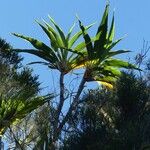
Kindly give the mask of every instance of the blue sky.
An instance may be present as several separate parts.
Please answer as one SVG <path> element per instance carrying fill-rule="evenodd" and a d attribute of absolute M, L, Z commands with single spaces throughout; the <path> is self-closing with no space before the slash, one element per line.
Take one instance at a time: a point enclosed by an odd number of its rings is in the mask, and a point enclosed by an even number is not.
<path fill-rule="evenodd" d="M 48 21 L 47 17 L 49 13 L 55 20 L 61 26 L 63 30 L 67 31 L 74 21 L 75 19 L 75 15 L 78 14 L 78 15 L 85 25 L 97 21 L 97 24 L 93 27 L 92 31 L 96 31 L 96 26 L 97 28 L 99 22 L 107 0 L 45 0 L 1 0 L 0 19 L 1 19 L 0 28 L 1 29 L 0 33 L 0 37 L 5 39 L 15 48 L 32 48 L 29 44 L 15 37 L 9 33 L 14 32 L 20 33 L 37 38 L 46 42 L 47 40 L 40 28 L 37 25 L 34 20 L 36 19 L 40 20 L 43 18 Z M 149 13 L 150 5 L 150 1 L 148 0 L 137 1 L 133 0 L 110 0 L 110 9 L 111 13 L 115 9 L 116 34 L 116 38 L 123 36 L 127 33 L 127 37 L 119 44 L 118 48 L 129 49 L 133 51 L 133 53 L 127 54 L 126 58 L 130 56 L 134 56 L 135 54 L 142 46 L 143 39 L 149 41 L 150 39 L 149 35 L 150 35 L 149 27 L 150 27 Z M 42 82 L 42 86 L 44 87 L 48 86 L 51 82 L 50 78 L 51 74 L 46 67 L 40 66 L 33 66 L 35 74 L 40 74 L 40 82 Z M 25 59 L 24 62 L 25 63 L 32 61 L 37 59 L 30 55 L 24 54 Z"/>
<path fill-rule="evenodd" d="M 34 20 L 36 19 L 40 20 L 42 18 L 46 19 L 49 13 L 55 20 L 61 26 L 63 30 L 67 31 L 74 21 L 75 20 L 75 16 L 77 13 L 84 24 L 89 24 L 97 21 L 97 24 L 93 27 L 92 31 L 96 31 L 96 26 L 97 28 L 99 22 L 107 0 L 1 0 L 0 17 L 1 22 L 0 23 L 0 37 L 5 39 L 15 48 L 31 48 L 31 46 L 27 43 L 22 40 L 18 39 L 10 34 L 11 32 L 15 32 L 38 38 L 46 42 L 47 42 L 46 36 L 44 36 L 41 30 L 37 25 Z M 127 37 L 119 44 L 118 48 L 129 49 L 133 51 L 133 53 L 127 54 L 126 57 L 127 58 L 130 56 L 134 56 L 142 46 L 143 40 L 150 41 L 150 29 L 149 31 L 150 23 L 149 13 L 150 7 L 150 0 L 110 0 L 110 7 L 111 13 L 115 9 L 116 34 L 116 38 L 123 36 L 127 33 Z M 50 73 L 46 67 L 42 66 L 33 66 L 34 72 L 35 74 L 39 74 L 39 78 L 42 87 L 50 87 L 45 89 L 46 93 L 54 87 L 48 85 L 53 85 L 52 80 L 56 73 Z M 37 59 L 30 55 L 25 54 L 24 64 L 32 61 Z"/>

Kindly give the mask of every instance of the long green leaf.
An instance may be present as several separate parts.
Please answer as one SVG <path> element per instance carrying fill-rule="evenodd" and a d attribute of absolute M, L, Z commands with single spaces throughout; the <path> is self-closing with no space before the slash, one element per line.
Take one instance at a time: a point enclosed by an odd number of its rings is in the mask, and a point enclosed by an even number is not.
<path fill-rule="evenodd" d="M 68 46 L 69 49 L 69 41 L 73 30 L 75 26 L 75 22 L 70 29 L 69 32 L 66 37 L 67 42 Z"/>
<path fill-rule="evenodd" d="M 52 49 L 42 42 L 36 39 L 19 34 L 13 33 L 11 33 L 15 36 L 21 38 L 28 41 L 29 42 L 34 46 L 32 47 L 34 47 L 39 50 L 42 50 L 49 53 L 51 50 L 52 52 Z"/>
<path fill-rule="evenodd" d="M 38 49 L 43 58 L 44 58 L 43 56 L 45 55 L 45 59 L 46 58 L 50 57 L 50 60 L 53 60 L 58 61 L 59 60 L 54 50 L 46 45 L 44 43 L 37 40 L 33 38 L 28 37 L 18 34 L 13 33 L 13 35 L 14 35 L 18 37 L 26 40 L 32 44 L 36 49 Z"/>
<path fill-rule="evenodd" d="M 67 42 L 64 34 L 61 28 L 55 23 L 54 19 L 50 16 L 48 16 L 50 20 L 53 24 L 57 30 L 62 40 L 65 47 L 67 47 Z"/>
<path fill-rule="evenodd" d="M 108 52 L 107 57 L 105 58 L 110 58 L 110 57 L 114 56 L 125 53 L 132 52 L 128 50 L 118 50 L 116 51 L 112 51 Z"/>
<path fill-rule="evenodd" d="M 60 47 L 64 47 L 64 46 L 63 42 L 61 38 L 55 30 L 44 20 L 43 20 L 49 31 L 50 32 L 52 32 L 55 37 L 57 41 L 57 43 L 59 46 Z"/>
<path fill-rule="evenodd" d="M 96 35 L 97 39 L 94 43 L 94 48 L 98 53 L 99 54 L 100 54 L 99 50 L 100 51 L 104 49 L 104 46 L 107 42 L 106 38 L 107 40 L 107 30 L 108 26 L 107 28 L 108 22 L 108 17 L 109 5 L 106 5 L 106 6 L 102 19 L 100 26 L 98 28 L 97 34 Z"/>
<path fill-rule="evenodd" d="M 105 71 L 109 72 L 107 73 L 113 76 L 120 76 L 121 75 L 121 71 L 117 68 L 109 66 L 105 66 L 104 68 L 104 72 Z"/>
<path fill-rule="evenodd" d="M 109 83 L 115 83 L 117 79 L 115 78 L 117 77 L 108 76 L 102 77 L 96 76 L 94 79 L 97 81 L 101 81 Z"/>
<path fill-rule="evenodd" d="M 85 42 L 82 42 L 78 44 L 74 49 L 77 51 L 82 51 L 85 47 L 86 49 L 86 45 Z"/>
<path fill-rule="evenodd" d="M 128 62 L 118 59 L 109 59 L 105 61 L 104 64 L 108 66 L 111 66 L 121 68 L 134 69 L 141 70 L 134 65 Z"/>
<path fill-rule="evenodd" d="M 107 48 L 106 46 L 107 51 L 109 51 L 117 45 L 123 38 L 119 38 L 121 39 L 116 40 L 110 44 L 108 44 Z"/>
<path fill-rule="evenodd" d="M 115 31 L 114 18 L 114 13 L 113 16 L 110 29 L 108 37 L 108 43 L 111 43 L 112 42 L 114 37 Z"/>
<path fill-rule="evenodd" d="M 65 35 L 60 27 L 57 25 L 52 17 L 48 16 L 50 20 L 53 24 L 57 30 L 60 36 L 63 43 L 63 48 L 62 47 L 61 50 L 61 56 L 64 61 L 67 57 L 68 53 L 69 52 L 64 49 L 65 48 L 69 47 L 68 46 L 68 43 L 65 37 Z"/>
<path fill-rule="evenodd" d="M 24 50 L 20 49 L 22 50 L 18 49 L 13 49 L 14 51 L 19 52 L 27 53 L 32 54 L 40 58 L 41 58 L 46 61 L 53 63 L 55 62 L 57 58 L 54 57 L 50 55 L 45 54 L 43 51 L 31 50 L 33 49 L 29 50 Z"/>
<path fill-rule="evenodd" d="M 56 51 L 58 47 L 59 47 L 57 41 L 57 40 L 53 33 L 40 23 L 37 21 L 36 20 L 37 23 L 43 30 L 49 38 L 51 43 L 51 45 Z"/>
<path fill-rule="evenodd" d="M 86 43 L 84 42 L 80 42 L 82 43 L 77 44 L 74 49 L 75 49 L 75 50 L 80 52 L 81 51 L 82 52 L 86 47 Z M 90 39 L 92 40 L 90 41 L 94 42 L 95 41 L 95 37 Z"/>
<path fill-rule="evenodd" d="M 89 59 L 92 59 L 94 57 L 93 52 L 94 52 L 93 49 L 92 41 L 90 37 L 86 31 L 84 26 L 82 24 L 80 20 L 79 21 L 79 25 L 82 31 L 83 37 L 85 41 L 86 47 L 88 54 Z"/>
<path fill-rule="evenodd" d="M 82 30 L 78 32 L 69 40 L 69 44 L 68 48 L 71 48 L 78 39 L 80 38 L 82 34 Z M 87 30 L 91 28 L 95 23 L 94 23 L 90 25 L 85 27 L 85 30 Z"/>

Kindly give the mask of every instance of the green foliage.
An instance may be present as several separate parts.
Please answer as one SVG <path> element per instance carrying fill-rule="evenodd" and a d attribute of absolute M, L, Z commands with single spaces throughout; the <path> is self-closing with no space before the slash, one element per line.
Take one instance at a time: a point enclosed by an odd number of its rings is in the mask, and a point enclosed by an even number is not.
<path fill-rule="evenodd" d="M 34 110 L 38 108 L 38 107 L 43 105 L 44 104 L 52 98 L 52 96 L 34 97 L 28 97 L 28 99 L 26 99 L 23 97 L 22 96 L 23 91 L 22 90 L 18 90 L 16 94 L 13 94 L 13 95 L 9 97 L 8 95 L 6 96 L 1 95 L 0 102 L 0 134 L 3 135 L 8 127 L 13 124 L 16 123 L 17 119 L 19 121 Z"/>
<path fill-rule="evenodd" d="M 21 65 L 20 63 L 22 59 L 23 58 L 16 53 L 17 52 L 12 52 L 10 49 L 12 48 L 10 44 L 9 44 L 4 40 L 0 38 L 0 64 L 4 64 L 8 66 L 10 65 L 15 68 L 17 68 Z"/>
<path fill-rule="evenodd" d="M 115 29 L 114 22 L 114 16 L 113 16 L 110 27 L 108 27 L 108 23 L 109 5 L 106 5 L 104 13 L 96 34 L 94 37 L 90 37 L 87 30 L 94 25 L 84 26 L 79 19 L 79 24 L 80 30 L 72 36 L 72 33 L 75 25 L 72 26 L 69 31 L 66 35 L 53 19 L 49 15 L 50 24 L 44 21 L 43 23 L 37 22 L 48 38 L 50 42 L 50 46 L 34 38 L 25 36 L 20 34 L 13 33 L 13 35 L 20 38 L 25 40 L 31 44 L 35 49 L 13 49 L 13 51 L 18 52 L 22 52 L 31 54 L 37 56 L 43 60 L 39 62 L 32 62 L 29 64 L 43 64 L 47 66 L 51 69 L 57 69 L 60 73 L 60 97 L 59 101 L 56 100 L 55 110 L 53 114 L 53 118 L 52 123 L 53 132 L 51 136 L 51 140 L 50 147 L 55 147 L 54 145 L 59 138 L 64 127 L 67 122 L 78 107 L 79 98 L 84 88 L 85 82 L 96 81 L 111 88 L 112 88 L 114 84 L 121 75 L 120 69 L 135 69 L 140 70 L 134 65 L 120 59 L 113 58 L 119 54 L 123 54 L 129 52 L 128 50 L 117 50 L 113 51 L 113 48 L 123 39 L 114 40 Z M 66 89 L 66 85 L 64 83 L 64 76 L 74 70 L 74 69 L 83 68 L 84 70 L 84 74 L 80 84 L 75 95 L 69 92 L 71 99 L 71 104 L 64 116 L 63 112 L 64 104 L 67 99 L 65 93 Z M 105 113 L 108 109 L 107 107 L 99 111 L 105 116 L 103 122 L 109 124 L 110 128 L 114 128 L 114 121 L 109 113 Z M 94 136 L 96 137 L 99 136 L 96 132 L 94 133 L 86 127 L 86 131 L 90 132 L 91 137 L 95 140 Z M 94 129 L 94 131 L 101 131 L 105 128 L 101 124 L 97 126 L 101 127 Z M 90 116 L 96 115 L 93 108 L 93 112 L 85 112 L 90 114 Z M 82 35 L 84 40 L 78 43 Z M 84 138 L 89 137 L 87 133 Z M 89 126 L 97 125 L 93 123 Z M 92 146 L 93 150 L 97 147 Z M 85 123 L 87 123 L 91 118 L 87 121 L 86 119 Z M 40 138 L 39 142 L 43 142 Z M 108 129 L 107 125 L 105 130 Z M 94 120 L 98 117 L 96 116 Z M 108 134 L 106 130 L 106 135 Z"/>
<path fill-rule="evenodd" d="M 82 35 L 82 31 L 79 31 L 72 36 L 71 36 L 74 26 L 74 24 L 71 28 L 66 36 L 65 35 L 61 28 L 57 25 L 53 19 L 49 16 L 49 18 L 51 22 L 54 27 L 51 26 L 51 25 L 44 21 L 44 25 L 38 22 L 37 21 L 38 24 L 46 34 L 48 37 L 50 41 L 51 45 L 51 47 L 48 46 L 42 42 L 33 38 L 24 36 L 19 34 L 13 33 L 13 35 L 26 40 L 32 44 L 32 46 L 36 49 L 28 50 L 20 50 L 18 49 L 15 51 L 20 52 L 24 52 L 35 55 L 43 59 L 45 61 L 43 62 L 34 62 L 31 64 L 37 63 L 41 63 L 47 65 L 48 65 L 48 67 L 52 69 L 56 69 L 65 74 L 69 72 L 73 69 L 77 67 L 81 64 L 82 64 L 82 57 L 79 55 L 78 54 L 85 48 L 85 44 L 82 42 L 76 45 L 75 45 L 78 40 L 81 36 Z M 87 30 L 94 24 L 88 25 L 90 26 L 85 27 L 85 30 Z M 72 49 L 74 50 L 72 54 Z"/>
<path fill-rule="evenodd" d="M 22 119 L 34 110 L 45 103 L 52 98 L 52 95 L 42 96 L 37 96 L 37 95 L 39 91 L 39 82 L 37 81 L 38 77 L 36 76 L 32 76 L 32 72 L 29 68 L 25 68 L 21 69 L 20 66 L 22 65 L 21 62 L 22 58 L 15 52 L 9 51 L 12 47 L 7 43 L 4 40 L 0 39 L 0 48 L 1 46 L 0 53 L 1 60 L 0 63 L 1 68 L 0 79 L 0 85 L 1 83 L 0 90 L 0 134 L 3 135 L 10 125 L 14 124 L 17 120 L 21 120 Z M 19 72 L 16 70 L 20 68 Z"/>
<path fill-rule="evenodd" d="M 139 116 L 144 109 L 145 109 L 145 105 L 148 100 L 149 96 L 149 91 L 147 85 L 147 81 L 144 81 L 144 79 L 140 78 L 137 80 L 137 78 L 134 73 L 132 73 L 128 75 L 125 73 L 123 73 L 121 77 L 118 82 L 119 82 L 117 85 L 118 105 L 120 107 L 121 107 L 123 117 L 122 118 L 122 119 L 127 120 L 131 118 Z M 119 101 L 120 100 L 122 101 Z"/>
<path fill-rule="evenodd" d="M 139 69 L 133 65 L 128 62 L 122 60 L 111 58 L 114 56 L 125 53 L 130 52 L 127 50 L 118 50 L 114 51 L 111 49 L 123 39 L 114 40 L 115 29 L 114 22 L 114 15 L 111 23 L 110 30 L 108 27 L 108 21 L 109 5 L 107 5 L 104 12 L 101 22 L 99 26 L 96 34 L 94 38 L 92 38 L 88 35 L 87 31 L 93 24 L 86 27 L 83 26 L 80 20 L 79 21 L 80 28 L 81 30 L 71 37 L 72 32 L 75 25 L 73 25 L 66 36 L 60 27 L 56 24 L 54 20 L 49 16 L 51 23 L 54 27 L 44 21 L 44 25 L 38 22 L 38 24 L 46 34 L 50 41 L 51 45 L 50 47 L 38 40 L 33 38 L 24 36 L 19 34 L 13 33 L 13 35 L 26 40 L 32 44 L 35 49 L 26 50 L 22 50 L 18 49 L 15 51 L 20 52 L 24 52 L 32 54 L 37 56 L 46 61 L 42 62 L 35 62 L 36 63 L 41 63 L 46 65 L 52 69 L 56 69 L 65 74 L 69 72 L 74 69 L 83 67 L 87 70 L 86 78 L 85 76 L 86 81 L 98 81 L 106 85 L 112 86 L 116 80 L 116 78 L 120 76 L 121 73 L 119 69 L 121 68 L 132 69 L 130 68 Z M 82 34 L 85 41 L 78 44 L 76 43 Z"/>
<path fill-rule="evenodd" d="M 108 21 L 109 5 L 107 5 L 104 12 L 102 19 L 97 31 L 95 38 L 95 39 L 92 43 L 92 39 L 88 34 L 80 20 L 79 19 L 79 24 L 82 31 L 83 35 L 86 45 L 87 55 L 88 59 L 85 61 L 88 61 L 87 65 L 87 69 L 89 69 L 92 73 L 88 75 L 88 81 L 93 81 L 93 80 L 105 82 L 111 84 L 113 84 L 117 77 L 118 77 L 121 75 L 120 68 L 134 69 L 138 69 L 137 67 L 133 65 L 128 62 L 119 59 L 111 58 L 119 54 L 130 52 L 131 51 L 125 50 L 118 50 L 114 51 L 112 50 L 122 39 L 123 38 L 114 41 L 115 28 L 114 23 L 114 15 L 111 23 L 110 30 L 108 27 Z"/>

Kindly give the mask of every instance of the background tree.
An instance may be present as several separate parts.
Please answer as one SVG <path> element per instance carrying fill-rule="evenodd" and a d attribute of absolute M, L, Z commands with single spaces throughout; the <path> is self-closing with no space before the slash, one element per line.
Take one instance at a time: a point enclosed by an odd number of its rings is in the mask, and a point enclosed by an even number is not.
<path fill-rule="evenodd" d="M 39 150 L 43 149 L 47 149 L 47 147 L 49 144 L 50 125 L 49 118 L 49 108 L 48 104 L 44 104 L 46 105 L 42 106 L 32 113 L 30 114 L 22 120 L 18 122 L 15 126 L 11 126 L 6 134 L 6 136 L 10 144 L 9 148 L 12 149 L 18 148 L 17 147 L 18 142 L 19 142 L 19 146 L 18 147 L 22 149 L 26 149 L 30 150 L 35 149 Z"/>
<path fill-rule="evenodd" d="M 8 128 L 16 122 L 20 120 L 37 108 L 42 105 L 46 103 L 47 101 L 51 99 L 52 96 L 39 96 L 37 95 L 40 89 L 39 88 L 38 76 L 32 76 L 32 71 L 28 68 L 19 68 L 22 66 L 21 62 L 22 58 L 15 52 L 10 51 L 11 47 L 12 48 L 9 44 L 5 42 L 5 40 L 0 39 L 0 67 L 1 65 L 0 82 L 1 85 L 0 90 L 0 137 L 5 134 Z"/>
<path fill-rule="evenodd" d="M 119 80 L 118 80 L 116 85 L 114 89 L 110 91 L 111 90 L 102 89 L 94 91 L 90 91 L 84 98 L 83 96 L 83 102 L 80 106 L 76 115 L 76 121 L 74 118 L 75 126 L 71 124 L 72 130 L 66 134 L 66 140 L 64 140 L 64 145 L 62 149 L 65 150 L 81 149 L 88 150 L 92 149 L 115 150 L 126 149 L 131 150 L 135 149 L 139 150 L 144 149 L 149 149 L 150 141 L 149 142 L 150 137 L 149 130 L 150 122 L 149 124 L 150 117 L 149 96 L 150 87 L 144 75 L 142 78 L 135 75 L 132 71 L 131 73 L 123 73 Z"/>

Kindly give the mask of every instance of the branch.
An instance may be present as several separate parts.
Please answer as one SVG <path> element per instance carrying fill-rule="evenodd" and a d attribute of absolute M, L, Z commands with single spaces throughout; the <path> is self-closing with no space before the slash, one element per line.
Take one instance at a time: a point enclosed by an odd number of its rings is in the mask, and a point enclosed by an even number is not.
<path fill-rule="evenodd" d="M 54 140 L 57 139 L 58 132 L 57 128 L 58 130 L 59 119 L 63 106 L 65 100 L 64 95 L 65 90 L 64 87 L 64 73 L 61 73 L 60 76 L 59 85 L 60 83 L 60 97 L 58 106 L 56 112 L 56 116 L 54 122 Z"/>
<path fill-rule="evenodd" d="M 19 141 L 16 137 L 14 133 L 11 128 L 10 126 L 9 128 L 11 134 L 12 134 L 15 141 L 16 147 L 20 146 L 18 147 L 22 150 L 23 150 L 22 146 L 19 142 Z"/>
<path fill-rule="evenodd" d="M 68 119 L 70 116 L 72 112 L 76 107 L 78 104 L 79 97 L 84 88 L 84 85 L 86 81 L 85 78 L 86 70 L 79 86 L 76 96 L 75 96 L 73 101 L 66 115 L 60 124 L 58 129 L 59 131 L 60 132 L 64 125 L 68 120 Z"/>
<path fill-rule="evenodd" d="M 65 90 L 64 87 L 64 75 L 62 72 L 60 75 L 60 84 L 59 82 L 60 86 L 60 99 L 59 104 L 57 110 L 56 117 L 57 125 L 58 123 L 59 118 L 63 105 L 65 100 L 64 95 Z"/>

